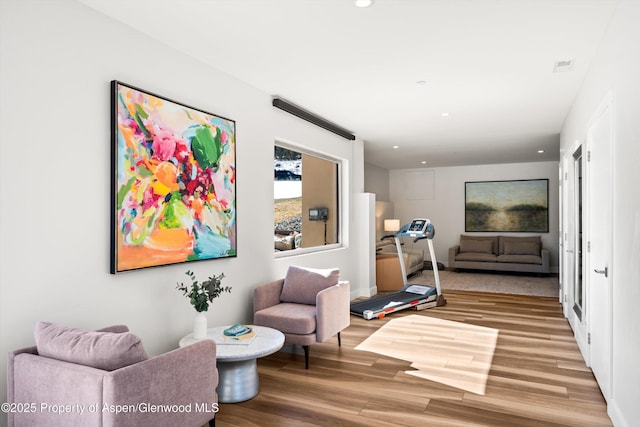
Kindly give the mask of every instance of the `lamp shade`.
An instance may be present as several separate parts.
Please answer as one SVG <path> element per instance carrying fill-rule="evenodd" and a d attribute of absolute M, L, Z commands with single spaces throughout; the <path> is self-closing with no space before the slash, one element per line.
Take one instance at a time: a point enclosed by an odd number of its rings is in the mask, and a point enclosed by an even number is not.
<path fill-rule="evenodd" d="M 389 232 L 396 232 L 400 230 L 400 220 L 398 219 L 385 219 L 384 222 L 384 231 Z"/>

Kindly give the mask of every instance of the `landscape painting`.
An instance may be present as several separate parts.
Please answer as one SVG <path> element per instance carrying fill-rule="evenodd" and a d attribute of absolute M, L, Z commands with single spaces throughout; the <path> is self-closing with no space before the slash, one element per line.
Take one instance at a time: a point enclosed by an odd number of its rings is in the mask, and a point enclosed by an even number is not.
<path fill-rule="evenodd" d="M 549 232 L 548 189 L 548 179 L 530 180 L 471 182 L 465 182 L 465 232 Z"/>
<path fill-rule="evenodd" d="M 236 131 L 234 121 L 184 105 L 116 81 L 111 81 L 112 142 L 111 235 L 111 273 L 177 263 L 236 256 L 236 176 L 235 153 Z"/>

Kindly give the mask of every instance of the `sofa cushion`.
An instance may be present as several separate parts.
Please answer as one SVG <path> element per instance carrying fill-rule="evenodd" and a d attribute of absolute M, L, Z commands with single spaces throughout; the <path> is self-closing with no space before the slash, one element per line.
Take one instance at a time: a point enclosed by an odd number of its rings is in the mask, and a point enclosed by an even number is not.
<path fill-rule="evenodd" d="M 486 253 L 490 254 L 493 253 L 493 241 L 485 239 L 481 240 L 471 239 L 465 239 L 460 242 L 460 253 Z"/>
<path fill-rule="evenodd" d="M 501 255 L 497 257 L 497 261 L 503 263 L 510 263 L 531 264 L 542 264 L 542 259 L 540 256 L 530 255 Z"/>
<path fill-rule="evenodd" d="M 45 322 L 37 322 L 34 333 L 38 354 L 42 356 L 104 370 L 111 371 L 146 360 L 148 356 L 142 345 L 140 338 L 129 332 L 118 333 L 114 332 L 101 332 L 72 328 L 57 324 Z"/>
<path fill-rule="evenodd" d="M 316 305 L 316 295 L 323 290 L 338 283 L 340 270 L 338 268 L 328 269 L 317 269 L 289 266 L 284 280 L 282 292 L 280 296 L 280 301 L 294 303 Z"/>
<path fill-rule="evenodd" d="M 497 255 L 490 253 L 483 253 L 466 252 L 462 253 L 456 254 L 455 261 L 478 261 L 495 262 L 497 259 Z"/>
<path fill-rule="evenodd" d="M 254 316 L 254 322 L 259 325 L 273 328 L 285 333 L 297 334 L 304 335 L 316 332 L 316 309 L 315 305 L 308 305 L 295 303 L 281 303 L 256 312 Z"/>
<path fill-rule="evenodd" d="M 504 246 L 507 242 L 512 243 L 516 242 L 517 243 L 535 243 L 538 245 L 538 249 L 535 255 L 540 255 L 540 250 L 542 246 L 540 236 L 529 236 L 525 237 L 517 236 L 499 236 L 499 250 L 498 254 L 505 254 L 505 248 Z"/>
<path fill-rule="evenodd" d="M 474 243 L 471 243 L 472 247 L 464 246 L 469 242 L 474 242 L 481 241 L 485 242 L 488 241 L 492 243 L 491 251 L 485 253 L 491 253 L 498 254 L 498 236 L 471 236 L 464 234 L 460 234 L 460 248 L 471 249 L 477 249 L 473 247 Z M 486 249 L 486 244 L 480 244 L 479 247 L 481 249 Z"/>
<path fill-rule="evenodd" d="M 504 255 L 531 255 L 540 256 L 540 245 L 538 242 L 526 241 L 521 242 L 517 241 L 505 241 L 503 247 L 504 245 Z"/>

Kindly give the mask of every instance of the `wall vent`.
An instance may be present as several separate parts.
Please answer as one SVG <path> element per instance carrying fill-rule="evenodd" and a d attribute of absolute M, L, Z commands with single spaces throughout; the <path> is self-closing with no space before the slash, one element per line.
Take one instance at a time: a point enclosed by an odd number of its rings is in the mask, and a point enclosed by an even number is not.
<path fill-rule="evenodd" d="M 569 71 L 573 68 L 574 60 L 572 59 L 570 60 L 564 60 L 556 61 L 555 65 L 554 66 L 553 72 L 564 72 Z"/>

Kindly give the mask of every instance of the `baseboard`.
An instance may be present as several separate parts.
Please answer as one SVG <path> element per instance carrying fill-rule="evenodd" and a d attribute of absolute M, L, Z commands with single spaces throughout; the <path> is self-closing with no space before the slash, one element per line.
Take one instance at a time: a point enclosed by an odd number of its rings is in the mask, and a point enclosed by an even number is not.
<path fill-rule="evenodd" d="M 363 297 L 368 298 L 374 295 L 376 295 L 377 291 L 377 287 L 375 285 L 368 287 L 368 295 L 366 292 L 362 292 L 362 289 L 352 289 L 350 293 L 350 300 L 355 300 L 355 299 Z"/>
<path fill-rule="evenodd" d="M 619 427 L 631 427 L 631 425 L 625 418 L 615 400 L 612 399 L 607 405 L 607 413 L 611 419 L 614 426 Z"/>

